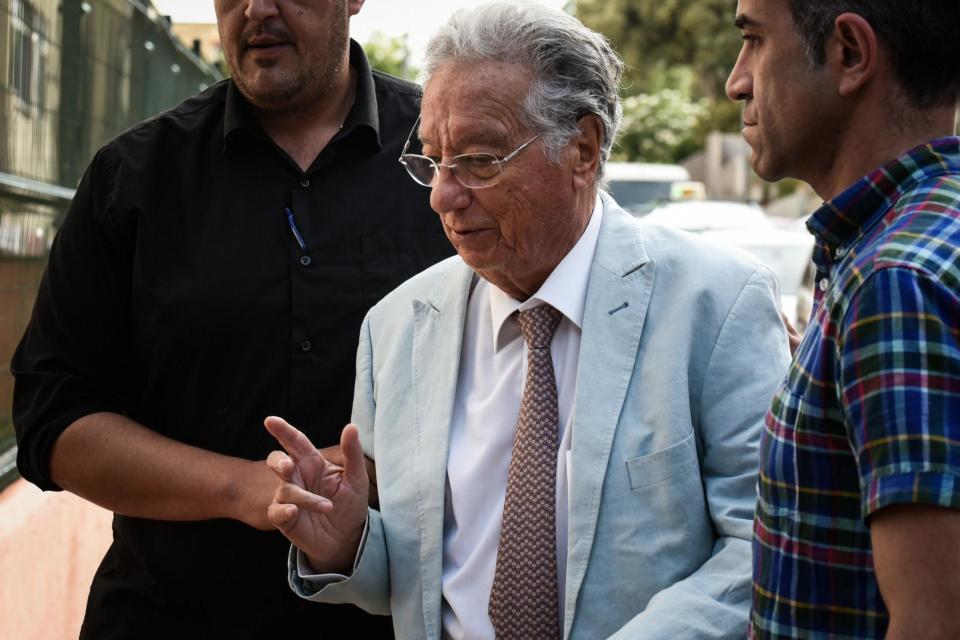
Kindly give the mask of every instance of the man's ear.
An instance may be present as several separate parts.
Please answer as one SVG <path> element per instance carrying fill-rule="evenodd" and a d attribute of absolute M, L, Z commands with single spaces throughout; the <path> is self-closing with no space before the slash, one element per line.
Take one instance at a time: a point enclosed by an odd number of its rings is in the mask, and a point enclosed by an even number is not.
<path fill-rule="evenodd" d="M 359 13 L 363 5 L 365 0 L 348 0 L 349 15 L 353 16 Z"/>
<path fill-rule="evenodd" d="M 837 17 L 834 23 L 834 31 L 826 46 L 827 64 L 836 71 L 838 79 L 838 94 L 844 97 L 852 95 L 869 83 L 876 75 L 879 63 L 879 45 L 876 33 L 870 24 L 860 15 L 853 13 L 843 13 Z"/>
<path fill-rule="evenodd" d="M 573 165 L 572 169 L 573 173 L 574 187 L 578 189 L 589 188 L 597 182 L 597 172 L 603 140 L 603 127 L 599 119 L 593 115 L 585 115 L 578 120 L 577 127 L 579 132 L 572 141 Z"/>

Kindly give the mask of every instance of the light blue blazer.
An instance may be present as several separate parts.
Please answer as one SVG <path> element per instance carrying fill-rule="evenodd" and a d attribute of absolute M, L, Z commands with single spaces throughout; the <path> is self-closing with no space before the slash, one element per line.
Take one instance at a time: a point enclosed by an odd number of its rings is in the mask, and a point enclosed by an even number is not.
<path fill-rule="evenodd" d="M 789 359 L 787 338 L 778 313 L 778 285 L 770 270 L 745 255 L 707 244 L 686 233 L 638 222 L 604 195 L 604 215 L 587 291 L 573 423 L 564 637 L 591 640 L 607 637 L 666 640 L 745 637 L 750 596 L 751 536 L 761 421 Z M 372 309 L 363 323 L 359 344 L 353 420 L 360 428 L 364 450 L 376 461 L 380 510 L 369 510 L 368 535 L 357 568 L 349 579 L 320 589 L 299 579 L 293 564 L 290 585 L 305 598 L 330 603 L 351 602 L 372 613 L 392 614 L 398 639 L 440 639 L 442 547 L 448 441 L 468 298 L 474 273 L 456 256 L 410 279 Z"/>

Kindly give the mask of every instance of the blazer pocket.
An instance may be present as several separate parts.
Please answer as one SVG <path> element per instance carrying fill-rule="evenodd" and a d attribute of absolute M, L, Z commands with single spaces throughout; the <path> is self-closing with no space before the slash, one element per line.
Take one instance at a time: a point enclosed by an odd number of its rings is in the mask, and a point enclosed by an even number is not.
<path fill-rule="evenodd" d="M 627 460 L 626 465 L 631 489 L 635 491 L 644 489 L 684 474 L 698 467 L 699 463 L 693 430 L 689 435 L 682 441 L 665 449 L 643 456 Z"/>

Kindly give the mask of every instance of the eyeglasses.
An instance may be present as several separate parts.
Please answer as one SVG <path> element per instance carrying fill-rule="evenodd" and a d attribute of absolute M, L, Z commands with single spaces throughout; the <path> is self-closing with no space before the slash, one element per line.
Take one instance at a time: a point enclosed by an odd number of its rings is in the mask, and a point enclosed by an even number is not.
<path fill-rule="evenodd" d="M 497 184 L 502 177 L 504 165 L 519 155 L 524 149 L 538 138 L 539 134 L 528 140 L 507 155 L 501 158 L 489 153 L 471 153 L 454 156 L 447 164 L 424 155 L 405 153 L 410 145 L 412 136 L 420 121 L 419 116 L 409 135 L 399 159 L 413 180 L 422 186 L 433 187 L 438 177 L 440 167 L 448 168 L 461 185 L 471 189 L 479 189 L 491 187 Z"/>

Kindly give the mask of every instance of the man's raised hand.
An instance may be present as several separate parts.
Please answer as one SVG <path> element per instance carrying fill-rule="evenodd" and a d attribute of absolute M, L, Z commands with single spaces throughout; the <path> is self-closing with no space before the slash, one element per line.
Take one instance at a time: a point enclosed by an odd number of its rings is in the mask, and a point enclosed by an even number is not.
<path fill-rule="evenodd" d="M 281 418 L 268 417 L 264 425 L 286 451 L 272 451 L 266 462 L 281 481 L 267 510 L 267 517 L 295 546 L 305 553 L 317 573 L 350 573 L 366 520 L 368 493 L 368 479 L 357 428 L 353 425 L 346 425 L 341 435 L 342 467 L 327 460 L 305 435 Z"/>

